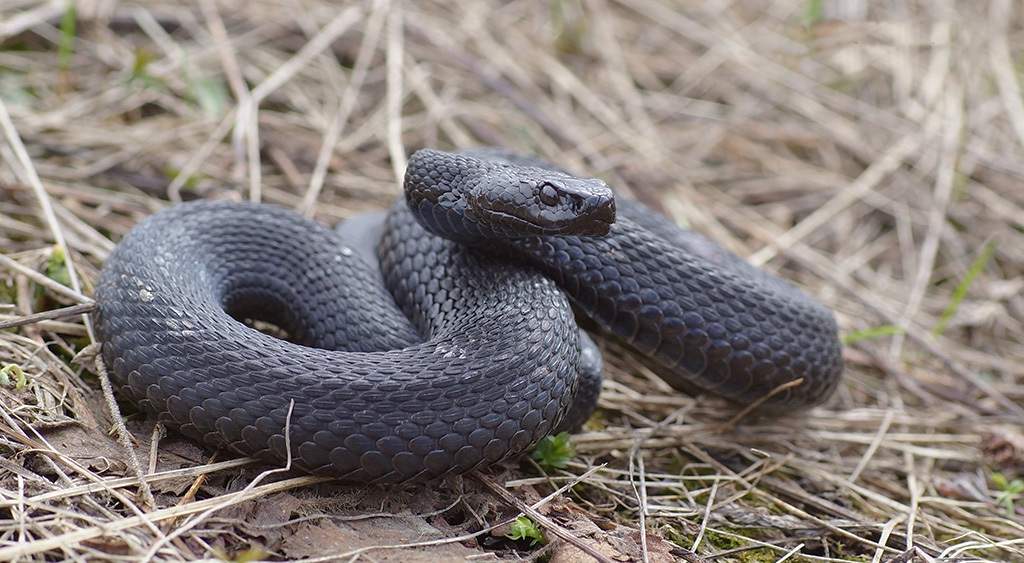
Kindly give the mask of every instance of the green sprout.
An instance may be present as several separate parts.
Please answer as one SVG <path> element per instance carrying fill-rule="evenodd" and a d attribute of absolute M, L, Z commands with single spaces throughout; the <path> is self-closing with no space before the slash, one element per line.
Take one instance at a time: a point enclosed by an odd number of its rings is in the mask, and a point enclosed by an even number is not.
<path fill-rule="evenodd" d="M 1024 480 L 1016 479 L 1011 480 L 1001 473 L 994 472 L 991 479 L 993 484 L 1000 492 L 997 496 L 996 500 L 996 504 L 1004 507 L 1008 515 L 1012 517 L 1015 513 L 1015 501 L 1024 496 Z"/>
<path fill-rule="evenodd" d="M 229 103 L 229 96 L 224 82 L 215 77 L 194 77 L 190 76 L 188 82 L 189 94 L 191 98 L 208 118 L 218 118 L 223 115 Z"/>
<path fill-rule="evenodd" d="M 27 385 L 27 378 L 23 370 L 19 365 L 9 363 L 4 365 L 0 370 L 0 385 L 7 386 L 11 386 L 13 377 L 13 383 L 16 390 L 23 390 Z"/>
<path fill-rule="evenodd" d="M 543 534 L 537 525 L 530 519 L 524 516 L 518 516 L 515 521 L 511 523 L 508 533 L 506 533 L 506 537 L 515 541 L 524 540 L 529 540 L 531 546 L 544 542 L 544 538 Z"/>
<path fill-rule="evenodd" d="M 554 436 L 548 436 L 541 440 L 537 447 L 532 451 L 531 457 L 545 470 L 561 469 L 565 467 L 570 459 L 576 454 L 570 440 L 570 435 L 566 432 L 562 432 Z"/>

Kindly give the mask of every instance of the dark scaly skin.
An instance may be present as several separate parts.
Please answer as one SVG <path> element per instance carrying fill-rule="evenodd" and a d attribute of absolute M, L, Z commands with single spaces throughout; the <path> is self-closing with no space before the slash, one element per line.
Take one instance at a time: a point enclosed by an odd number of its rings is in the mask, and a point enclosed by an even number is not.
<path fill-rule="evenodd" d="M 734 400 L 754 400 L 781 382 L 803 376 L 806 384 L 773 400 L 776 405 L 799 406 L 821 401 L 834 388 L 840 367 L 834 321 L 828 312 L 783 283 L 783 291 L 733 266 L 704 262 L 623 218 L 606 237 L 565 234 L 604 235 L 614 215 L 608 190 L 601 182 L 575 179 L 560 172 L 422 150 L 412 156 L 406 178 L 408 206 L 400 201 L 387 217 L 378 249 L 380 272 L 329 231 L 284 210 L 244 204 L 196 203 L 177 206 L 143 221 L 120 244 L 106 264 L 97 289 L 98 330 L 106 360 L 122 393 L 182 432 L 210 444 L 277 461 L 286 459 L 285 423 L 292 404 L 289 431 L 293 461 L 303 469 L 358 482 L 420 481 L 460 473 L 523 453 L 554 428 L 583 420 L 593 407 L 598 381 L 580 382 L 580 340 L 567 299 L 550 280 L 497 254 L 516 253 L 558 281 L 599 325 L 654 356 L 669 379 L 689 382 Z M 288 331 L 295 344 L 264 335 L 234 318 L 268 319 Z M 485 253 L 431 235 L 419 225 L 470 244 L 487 238 Z"/>
<path fill-rule="evenodd" d="M 764 404 L 765 410 L 789 410 L 821 403 L 836 388 L 843 366 L 837 326 L 831 312 L 786 282 L 753 267 L 701 235 L 677 227 L 638 203 L 618 200 L 618 216 L 607 235 L 596 237 L 565 236 L 509 238 L 504 244 L 508 251 L 526 259 L 558 283 L 582 312 L 603 328 L 652 361 L 658 374 L 675 388 L 689 392 L 696 388 L 743 404 L 764 398 L 783 385 L 802 378 L 803 383 L 772 395 Z M 433 193 L 449 185 L 477 185 L 479 176 L 494 176 L 493 167 L 509 168 L 524 176 L 566 172 L 547 163 L 501 150 L 483 149 L 459 155 L 424 150 L 411 160 L 407 178 L 408 194 Z M 451 237 L 450 219 L 430 221 L 444 212 L 423 210 L 427 229 L 442 236 Z"/>
<path fill-rule="evenodd" d="M 386 275 L 404 296 L 398 303 L 415 320 L 411 324 L 379 281 L 380 275 L 328 230 L 287 211 L 265 206 L 223 203 L 190 203 L 156 214 L 137 226 L 119 245 L 106 264 L 97 291 L 99 330 L 104 356 L 122 393 L 192 438 L 279 462 L 286 458 L 284 431 L 290 400 L 295 400 L 289 429 L 294 462 L 306 471 L 336 475 L 352 482 L 390 482 L 424 480 L 461 472 L 525 452 L 563 419 L 575 392 L 579 353 L 578 332 L 567 300 L 552 282 L 531 271 L 480 256 L 424 232 L 400 203 L 392 212 L 379 253 Z M 302 343 L 297 345 L 263 334 L 235 320 L 225 309 L 239 316 L 274 320 Z"/>

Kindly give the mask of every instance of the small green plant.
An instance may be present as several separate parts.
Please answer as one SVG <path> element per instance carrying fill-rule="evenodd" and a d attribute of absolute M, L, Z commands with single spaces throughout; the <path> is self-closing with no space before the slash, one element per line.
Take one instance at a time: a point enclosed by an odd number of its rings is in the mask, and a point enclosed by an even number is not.
<path fill-rule="evenodd" d="M 531 546 L 544 542 L 544 538 L 543 534 L 537 525 L 530 519 L 524 516 L 518 516 L 515 521 L 511 523 L 509 530 L 506 534 L 507 538 L 517 541 L 522 540 L 529 540 Z"/>
<path fill-rule="evenodd" d="M 575 451 L 570 441 L 570 435 L 566 432 L 562 432 L 554 436 L 548 436 L 541 440 L 530 456 L 544 469 L 547 470 L 560 469 L 565 467 L 570 459 L 575 456 Z"/>
<path fill-rule="evenodd" d="M 137 84 L 144 88 L 163 89 L 166 87 L 165 83 L 159 78 L 150 74 L 149 69 L 150 65 L 156 57 L 152 52 L 144 48 L 139 48 L 134 51 L 134 56 L 132 66 L 131 73 L 128 79 L 129 83 Z"/>
<path fill-rule="evenodd" d="M 1002 473 L 996 472 L 992 474 L 991 480 L 994 487 L 1000 491 L 996 498 L 996 504 L 1004 507 L 1008 515 L 1011 517 L 1015 514 L 1015 502 L 1024 496 L 1024 480 L 1018 479 L 1009 479 Z"/>
<path fill-rule="evenodd" d="M 22 368 L 16 364 L 7 363 L 0 368 L 0 385 L 9 386 L 13 384 L 16 390 L 23 390 L 27 385 L 27 378 Z"/>
<path fill-rule="evenodd" d="M 582 3 L 577 0 L 554 0 L 550 3 L 551 19 L 555 30 L 554 47 L 558 52 L 566 54 L 578 54 L 584 52 L 584 45 L 588 31 L 586 17 Z"/>
<path fill-rule="evenodd" d="M 70 286 L 70 275 L 67 268 L 66 259 L 62 248 L 55 245 L 52 249 L 46 265 L 45 273 L 47 277 L 65 286 Z"/>
<path fill-rule="evenodd" d="M 227 88 L 221 80 L 215 77 L 190 77 L 188 81 L 189 95 L 208 118 L 217 118 L 222 117 L 229 103 Z"/>
<path fill-rule="evenodd" d="M 142 79 L 148 75 L 148 69 L 149 65 L 155 58 L 152 52 L 144 48 L 139 48 L 134 51 L 133 64 L 132 63 L 131 77 L 133 80 Z"/>

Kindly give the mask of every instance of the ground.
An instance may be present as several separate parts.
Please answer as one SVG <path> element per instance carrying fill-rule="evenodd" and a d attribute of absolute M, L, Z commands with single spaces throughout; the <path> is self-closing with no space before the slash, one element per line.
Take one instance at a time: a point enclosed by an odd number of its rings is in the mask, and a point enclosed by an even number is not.
<path fill-rule="evenodd" d="M 1023 14 L 1013 2 L 817 0 L 573 0 L 490 2 L 150 1 L 0 1 L 0 321 L 0 447 L 0 560 L 486 560 L 587 561 L 575 543 L 608 560 L 663 561 L 1024 561 L 1024 163 Z M 397 195 L 406 155 L 418 147 L 463 147 L 485 144 L 537 153 L 582 174 L 597 176 L 802 287 L 835 311 L 845 343 L 845 379 L 826 405 L 782 418 L 752 418 L 712 398 L 675 394 L 614 343 L 602 342 L 608 366 L 599 410 L 581 433 L 533 458 L 428 487 L 348 487 L 200 447 L 160 428 L 130 404 L 114 402 L 93 359 L 85 312 L 104 258 L 135 222 L 175 201 L 199 198 L 254 199 L 289 206 L 330 225 L 359 211 L 383 208 Z"/>

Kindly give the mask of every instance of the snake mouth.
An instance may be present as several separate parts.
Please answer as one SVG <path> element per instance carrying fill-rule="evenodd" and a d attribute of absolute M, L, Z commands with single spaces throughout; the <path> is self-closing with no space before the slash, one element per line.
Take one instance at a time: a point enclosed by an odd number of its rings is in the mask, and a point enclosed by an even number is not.
<path fill-rule="evenodd" d="M 522 236 L 553 235 L 563 234 L 572 230 L 571 226 L 561 224 L 555 225 L 538 221 L 531 221 L 511 213 L 492 209 L 487 212 L 488 215 L 509 227 L 511 231 L 520 232 Z"/>
<path fill-rule="evenodd" d="M 505 211 L 491 209 L 486 212 L 497 222 L 504 224 L 509 232 L 514 232 L 523 236 L 603 236 L 608 234 L 616 219 L 615 203 L 613 197 L 596 203 L 591 201 L 586 212 L 568 219 L 557 221 L 533 220 Z"/>

